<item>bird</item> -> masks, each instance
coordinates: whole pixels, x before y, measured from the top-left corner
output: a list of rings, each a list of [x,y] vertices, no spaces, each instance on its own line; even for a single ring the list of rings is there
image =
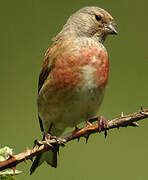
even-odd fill
[[[44,134],[43,141],[48,133],[53,136],[60,137],[68,127],[76,127],[79,123],[87,121],[92,118],[96,117],[104,96],[106,84],[107,84],[109,73],[109,60],[107,51],[104,45],[104,42],[108,34],[116,35],[115,22],[112,16],[105,10],[101,8],[93,6],[88,6],[77,11],[70,16],[60,32],[57,35],[53,43],[46,52],[41,70],[39,75],[37,104],[38,108],[38,117],[41,130]],[[57,168],[57,152],[50,151],[44,152],[37,155],[31,167],[30,171],[31,175],[39,165],[40,166],[44,161],[53,167]]]

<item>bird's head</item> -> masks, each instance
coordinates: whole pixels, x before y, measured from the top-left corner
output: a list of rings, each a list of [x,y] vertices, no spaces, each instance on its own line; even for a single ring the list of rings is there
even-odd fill
[[[115,23],[114,24],[114,20],[110,14],[104,10],[100,8],[96,7],[86,7],[79,10],[71,16],[70,17],[67,22],[64,26],[62,31],[65,33],[66,33],[66,31],[77,34],[79,37],[84,36],[89,37],[93,37],[97,38],[101,41],[104,41],[105,37],[109,34],[117,34],[117,32],[114,27]]]

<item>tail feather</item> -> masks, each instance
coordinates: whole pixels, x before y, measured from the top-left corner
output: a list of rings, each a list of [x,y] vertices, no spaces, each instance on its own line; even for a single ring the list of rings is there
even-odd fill
[[[55,150],[54,152],[50,150],[50,151],[43,152],[36,156],[36,157],[30,169],[30,174],[32,174],[36,169],[38,167],[45,161],[46,161],[46,163],[55,168],[57,167],[57,152],[59,151],[59,147],[58,146],[54,148],[56,148],[56,152]],[[49,133],[56,135],[57,137],[61,135],[64,131],[64,129],[61,130],[61,129],[52,128],[51,132]],[[42,140],[45,140],[45,136],[44,135]]]
[[[47,163],[47,164],[51,165],[51,166],[56,168],[57,166],[57,152],[49,151],[48,152],[44,152],[36,156],[36,157],[30,169],[30,174],[31,174],[35,171],[38,166],[40,166],[45,160]]]
[[[57,152],[53,152],[52,151],[48,152],[46,160],[45,160],[47,164],[51,165],[52,167],[57,168]],[[49,155],[49,153],[50,153],[50,154]]]

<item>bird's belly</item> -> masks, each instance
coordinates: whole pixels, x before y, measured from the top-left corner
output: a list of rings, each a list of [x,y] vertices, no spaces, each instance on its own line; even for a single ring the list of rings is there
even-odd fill
[[[49,128],[51,123],[53,124],[55,128],[63,131],[65,128],[69,127],[73,127],[83,121],[86,121],[91,118],[95,116],[97,112],[102,101],[103,96],[104,92],[99,90],[97,89],[99,88],[90,88],[86,86],[80,89],[74,89],[71,91],[69,91],[65,89],[58,92],[58,91],[49,95],[50,94],[44,94],[44,96],[40,96],[38,106],[39,114],[43,122],[44,132],[48,131]]]
[[[54,127],[54,128],[61,132],[65,130],[65,128],[70,127],[76,126],[78,124],[83,121],[86,121],[95,116],[98,111],[104,95],[104,88],[100,88],[100,83],[97,83],[95,79],[94,72],[95,74],[95,68],[91,65],[86,65],[81,68],[81,72],[82,76],[81,86],[80,87],[77,83],[73,86],[69,84],[63,88],[60,88],[63,86],[56,87],[55,85],[52,89],[49,83],[40,91],[38,99],[38,109],[40,118],[42,119],[44,131],[47,132],[51,125],[52,123]],[[67,79],[63,79],[64,82]]]
[[[98,110],[101,103],[103,94],[98,93],[97,89],[91,90],[88,89],[87,91],[80,91],[77,93],[72,97],[70,102],[66,102],[63,104],[62,113],[62,118],[59,122],[58,118],[57,121],[55,123],[59,126],[66,128],[67,127],[71,127],[75,126],[80,123],[84,121],[86,121],[95,116]]]

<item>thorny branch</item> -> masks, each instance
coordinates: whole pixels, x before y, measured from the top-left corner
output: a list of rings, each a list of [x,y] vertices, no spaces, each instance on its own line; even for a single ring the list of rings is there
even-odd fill
[[[33,158],[33,157],[40,153],[44,151],[48,151],[51,149],[56,151],[58,145],[60,146],[64,145],[68,142],[75,139],[79,139],[81,137],[85,137],[86,139],[87,140],[90,135],[98,132],[99,128],[99,123],[91,124],[90,123],[85,127],[80,129],[76,129],[76,130],[67,134],[62,138],[56,139],[55,138],[48,140],[48,142],[43,141],[39,144],[41,145],[37,145],[32,149],[27,149],[26,151],[16,155],[10,155],[10,158],[7,160],[0,163],[0,171],[10,168],[15,169],[16,165],[23,161],[30,159],[31,161]],[[106,129],[102,127],[100,131],[104,131],[115,128],[131,126],[136,127],[139,125],[136,122],[143,119],[148,118],[148,109],[145,109],[141,108],[141,110],[132,114],[127,115],[123,115],[123,113],[121,113],[120,117],[114,119],[107,122],[107,126]],[[95,118],[90,120],[91,123],[98,120],[98,118]]]

